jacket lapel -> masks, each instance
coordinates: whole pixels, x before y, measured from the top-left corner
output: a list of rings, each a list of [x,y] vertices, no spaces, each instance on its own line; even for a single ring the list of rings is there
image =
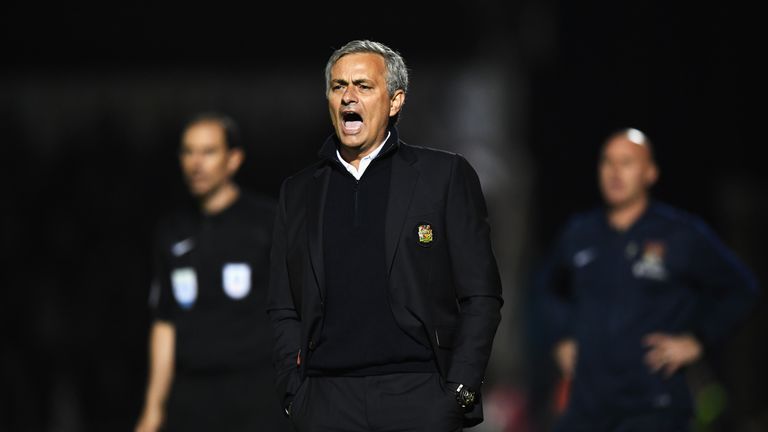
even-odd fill
[[[406,146],[400,143],[399,148],[395,154],[392,161],[390,188],[387,209],[387,213],[385,225],[385,252],[388,274],[390,274],[399,242],[400,235],[413,197],[416,183],[419,177],[419,172],[413,165],[416,160],[415,154]]]
[[[328,165],[323,165],[314,174],[312,183],[310,186],[309,197],[307,201],[307,231],[310,260],[318,288],[321,299],[325,297],[325,282],[322,239],[323,233],[323,222],[324,206],[331,169]]]

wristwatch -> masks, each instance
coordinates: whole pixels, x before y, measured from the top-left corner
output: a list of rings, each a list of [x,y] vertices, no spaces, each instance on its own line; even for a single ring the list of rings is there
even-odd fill
[[[457,401],[462,408],[469,408],[473,406],[476,400],[476,396],[475,392],[471,390],[462,384],[458,384],[458,386],[455,391],[456,391],[456,397]]]

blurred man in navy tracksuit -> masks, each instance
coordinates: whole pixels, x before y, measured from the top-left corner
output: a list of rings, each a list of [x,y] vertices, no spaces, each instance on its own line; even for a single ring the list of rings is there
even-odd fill
[[[566,381],[570,383],[567,406],[555,425],[555,431],[636,431],[651,432],[688,431],[692,413],[692,402],[684,373],[685,368],[719,345],[748,314],[758,292],[756,280],[750,270],[726,247],[700,218],[652,199],[648,193],[658,176],[650,141],[638,129],[624,129],[610,135],[603,144],[598,167],[600,189],[605,205],[591,211],[573,216],[565,226],[538,280],[540,294],[544,295],[547,329],[556,362]]]

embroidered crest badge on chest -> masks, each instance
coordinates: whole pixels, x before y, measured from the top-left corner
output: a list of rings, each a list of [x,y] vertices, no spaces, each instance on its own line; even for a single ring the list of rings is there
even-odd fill
[[[418,241],[418,245],[426,247],[432,246],[431,245],[434,240],[434,235],[433,230],[431,224],[425,223],[420,223],[417,227]]]
[[[666,251],[666,247],[664,243],[660,241],[646,241],[643,247],[643,254],[641,258],[633,264],[632,270],[635,277],[663,281],[667,279],[667,271],[664,260]]]
[[[177,302],[182,309],[190,309],[194,304],[197,298],[198,290],[197,276],[195,270],[189,267],[174,269],[171,274],[172,291]]]
[[[239,300],[245,298],[249,293],[251,289],[251,269],[249,264],[245,263],[228,263],[224,265],[222,272],[222,279],[224,291],[229,297],[235,300]]]

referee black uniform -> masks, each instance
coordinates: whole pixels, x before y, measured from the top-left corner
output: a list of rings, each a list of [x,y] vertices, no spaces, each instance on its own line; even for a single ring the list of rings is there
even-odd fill
[[[237,200],[221,212],[211,215],[200,212],[177,213],[164,219],[158,227],[155,244],[155,287],[152,300],[154,319],[171,322],[176,329],[175,368],[172,388],[167,404],[165,431],[280,431],[287,426],[273,391],[274,383],[270,357],[271,343],[265,307],[265,300],[273,208],[272,201],[242,192]]]

